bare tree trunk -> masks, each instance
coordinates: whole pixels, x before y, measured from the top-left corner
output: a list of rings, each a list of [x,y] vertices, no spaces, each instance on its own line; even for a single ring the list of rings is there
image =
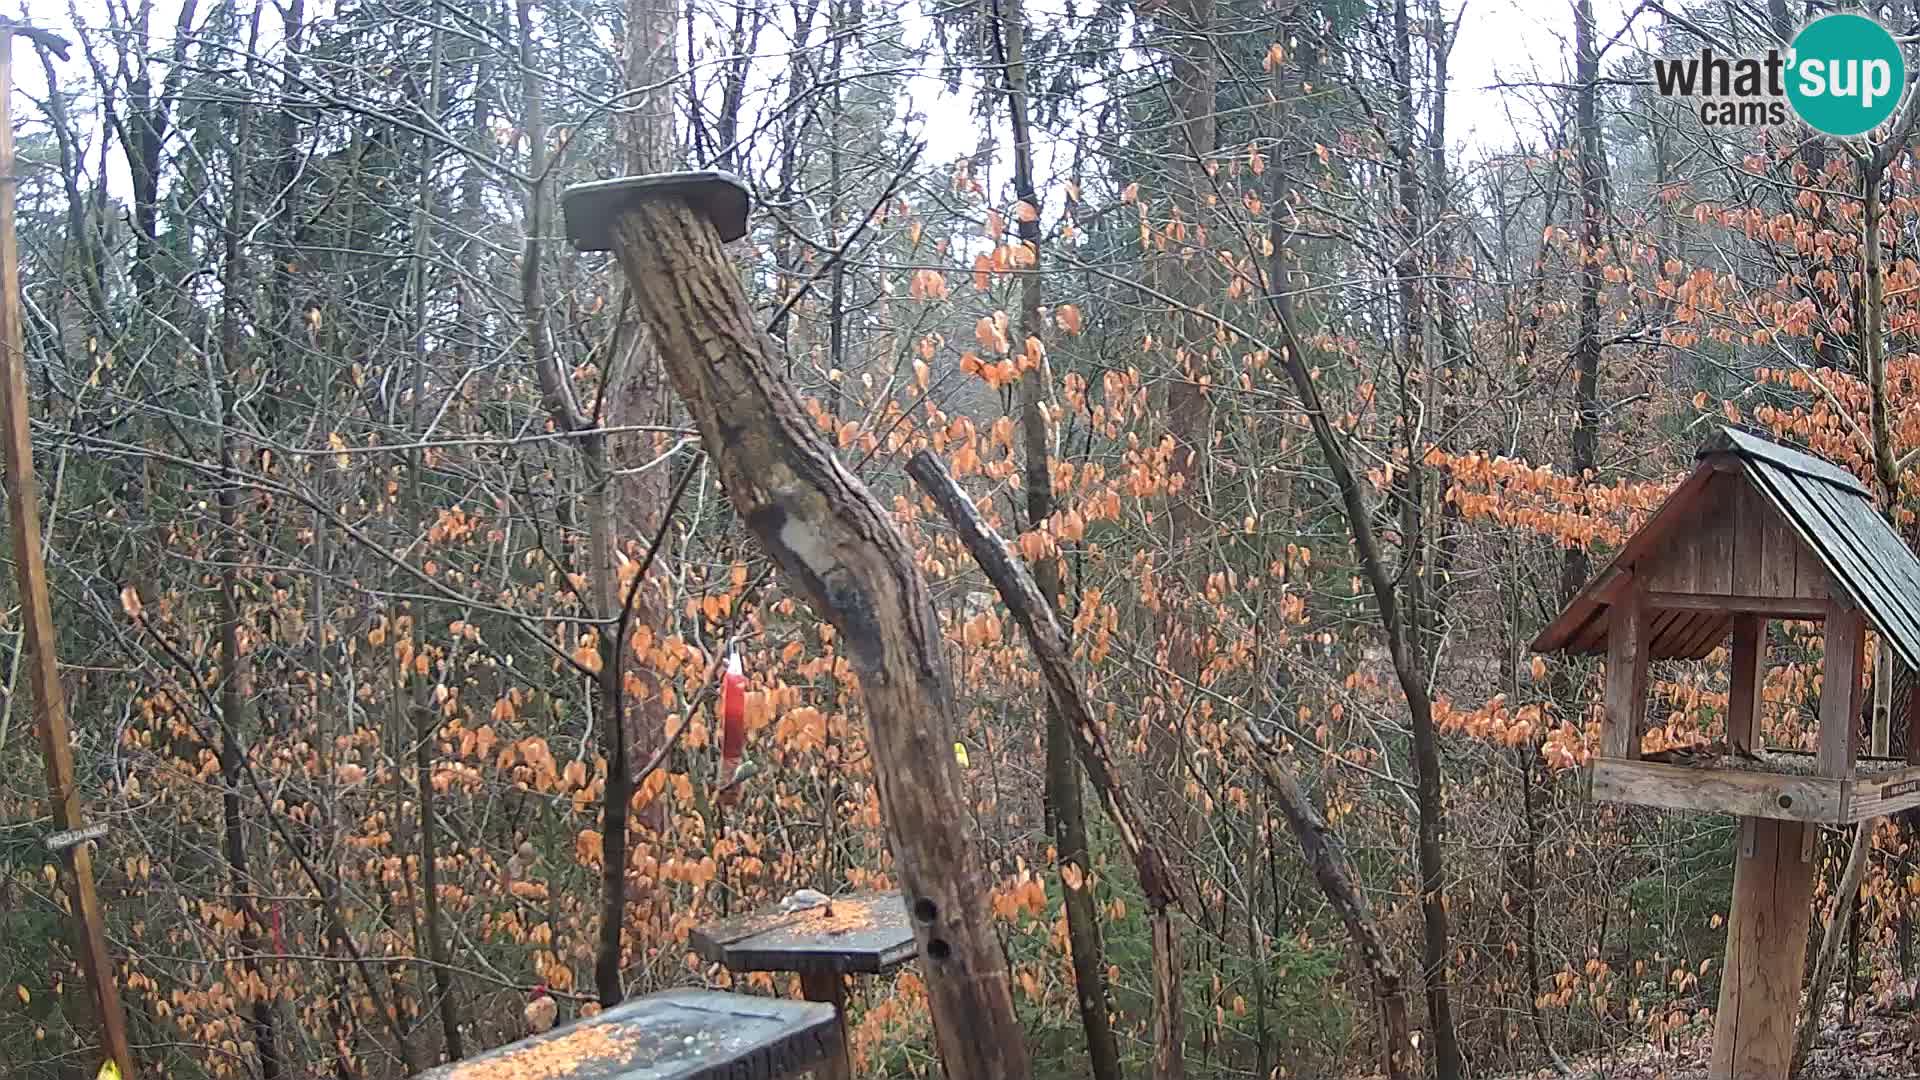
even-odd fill
[[[1424,364],[1426,315],[1421,287],[1423,216],[1412,89],[1412,59],[1407,0],[1396,0],[1393,11],[1399,124],[1396,179],[1405,249],[1396,267],[1403,319],[1400,380],[1402,448],[1408,459],[1400,492],[1406,606],[1403,626],[1388,632],[1402,637],[1399,651],[1410,665],[1409,673],[1423,682],[1428,660],[1424,636],[1423,505],[1424,447],[1414,445],[1412,433],[1420,413],[1410,375]],[[1412,747],[1418,820],[1416,849],[1424,930],[1422,978],[1435,1045],[1436,1070],[1440,1080],[1459,1080],[1462,1069],[1448,986],[1449,931],[1441,843],[1444,815],[1439,745],[1430,706],[1411,715]]]
[[[1372,980],[1375,998],[1382,1015],[1382,1065],[1388,1080],[1409,1080],[1422,1074],[1412,1039],[1412,1029],[1403,979],[1391,958],[1378,923],[1341,844],[1295,780],[1277,760],[1271,747],[1260,744],[1250,731],[1242,729],[1241,736],[1283,812],[1325,897],[1344,923]]]
[[[408,671],[404,677],[411,685],[422,902],[425,939],[447,1060],[456,1062],[465,1056],[449,954],[442,933],[439,889],[438,828],[433,777],[440,712],[429,697],[428,681]],[[429,362],[427,293],[433,230],[433,141],[422,135],[417,162],[418,191],[414,230],[414,265],[413,296],[414,346],[409,429],[417,439],[426,436],[420,424],[425,396],[425,372]],[[427,102],[437,116],[443,97],[443,33],[436,20],[431,37]],[[417,516],[424,505],[420,487],[424,450],[414,449],[409,456],[410,513]]]
[[[1209,293],[1211,258],[1203,251],[1190,262],[1174,262],[1184,282],[1177,290],[1188,302],[1178,315],[1181,368],[1173,372],[1167,388],[1167,426],[1175,444],[1168,477],[1180,486],[1168,496],[1169,542],[1174,567],[1194,567],[1206,529],[1200,468],[1212,431],[1212,404],[1202,386],[1217,324],[1203,314],[1206,306],[1221,299]],[[1166,28],[1175,156],[1184,163],[1181,190],[1172,193],[1190,215],[1189,229],[1202,229],[1212,181],[1205,167],[1216,143],[1215,103],[1218,69],[1213,38],[1215,0],[1173,0],[1154,15]],[[1162,778],[1164,802],[1178,859],[1189,858],[1200,824],[1186,793],[1187,768],[1186,735],[1191,701],[1166,694],[1165,716],[1149,732],[1148,747],[1153,773]],[[1185,1080],[1184,1017],[1179,982],[1181,961],[1175,928],[1169,921],[1164,933],[1153,936],[1152,1075],[1158,1080]],[[1189,623],[1194,614],[1189,604],[1171,603],[1162,621],[1172,685],[1198,685],[1201,665],[1199,628]],[[1196,591],[1187,571],[1174,570],[1177,594],[1184,599]]]
[[[1070,726],[1064,712],[1049,701],[1045,750],[1045,806],[1056,848],[1079,1011],[1088,1049],[1090,1074],[1098,1080],[1118,1080],[1122,1074],[1118,1047],[1110,1019],[1113,1009],[1108,987],[1099,920],[1091,888],[1092,870],[1079,774]],[[1043,338],[1039,200],[1034,179],[1024,46],[1026,27],[1024,0],[1002,0],[1004,8],[996,4],[1009,111],[1014,138],[1014,179],[1016,194],[1035,213],[1018,215],[1020,241],[1030,247],[1031,263],[1020,275],[1021,299],[1018,328],[1020,342]],[[1024,375],[1019,385],[1023,447],[1027,529],[1037,529],[1055,512],[1046,408],[1051,395],[1050,368],[1042,362]],[[1058,616],[1062,592],[1058,556],[1035,564],[1033,573],[1046,605]]]
[[[1574,350],[1575,382],[1575,410],[1569,475],[1579,481],[1597,462],[1597,430],[1600,420],[1597,384],[1601,354],[1599,335],[1599,303],[1602,280],[1600,256],[1604,193],[1601,138],[1597,110],[1599,67],[1592,0],[1577,0],[1575,11],[1578,159],[1581,219],[1579,248],[1579,289]],[[1567,545],[1562,557],[1561,596],[1570,597],[1583,587],[1591,573],[1590,557],[1584,545]]]
[[[521,270],[522,300],[532,363],[548,413],[559,430],[575,433],[584,471],[583,510],[588,536],[589,617],[595,624],[595,642],[602,663],[590,681],[608,773],[601,806],[602,860],[602,901],[594,968],[597,997],[603,1008],[618,1004],[626,996],[622,976],[630,803],[633,794],[632,749],[617,673],[622,643],[614,640],[618,617],[617,570],[612,552],[611,472],[605,435],[579,406],[570,379],[551,350],[542,270],[544,232],[546,228],[546,129],[542,80],[535,63],[531,18],[533,0],[517,0],[523,103],[532,183],[525,202],[525,236]]]
[[[1826,921],[1808,988],[1805,1005],[1796,1031],[1789,1077],[1798,1077],[1803,1070],[1818,1032],[1824,1000],[1842,942],[1859,906],[1859,891],[1869,859],[1873,821],[1862,822],[1856,829],[1850,854],[1835,890],[1833,915]]]
[[[247,375],[240,322],[247,288],[241,254],[249,173],[247,154],[253,110],[242,104],[230,156],[232,181],[221,277],[220,370],[213,388],[218,399],[221,482],[218,489],[220,592],[220,686],[223,847],[230,877],[231,905],[241,918],[241,947],[247,972],[265,992],[252,1001],[249,1021],[263,1080],[277,1080],[281,1071],[271,987],[262,976],[260,955],[262,924],[249,875],[241,790],[243,761],[239,734],[247,709],[250,675],[241,647],[242,616],[239,607],[239,568],[242,558],[235,463],[235,402],[241,388],[236,383]],[[251,19],[256,42],[260,8],[256,5]]]
[[[603,919],[596,977],[603,1006],[619,1001],[616,968],[625,909],[629,837],[628,810],[611,808],[615,762],[620,770],[619,789],[629,798],[637,781],[627,774],[635,761],[651,761],[662,743],[667,710],[662,684],[651,662],[626,665],[638,690],[634,701],[625,701],[625,678],[614,681],[615,662],[625,643],[613,640],[610,626],[601,632],[603,650],[602,693],[603,752],[609,763],[609,802],[603,825]],[[597,618],[610,619],[619,615],[617,549],[638,562],[637,538],[652,535],[662,524],[670,477],[666,437],[649,432],[630,432],[616,437],[596,436],[581,447],[600,464],[588,466],[600,537],[593,547]],[[624,79],[627,92],[637,94],[615,131],[629,173],[654,173],[674,168],[679,156],[675,127],[676,43],[682,0],[626,0]],[[669,391],[658,352],[644,323],[633,314],[630,289],[622,298],[605,382],[606,408],[594,420],[606,426],[664,426],[670,414]],[[671,573],[664,549],[650,553],[651,571],[630,590],[631,623],[651,628],[655,642],[665,640],[671,628],[665,585]],[[642,836],[665,829],[668,805],[664,793],[638,812]],[[652,889],[633,898],[643,912],[659,899]]]
[[[1885,348],[1885,299],[1880,234],[1884,211],[1882,186],[1888,166],[1920,116],[1919,98],[1910,97],[1890,123],[1891,129],[1886,142],[1874,145],[1860,157],[1863,190],[1862,253],[1864,292],[1860,334],[1870,398],[1870,412],[1875,474],[1881,494],[1883,514],[1897,530],[1898,469],[1891,444]],[[1852,850],[1838,886],[1834,914],[1826,921],[1808,986],[1805,1008],[1796,1034],[1791,1075],[1798,1075],[1811,1048],[1841,943],[1858,908],[1858,892],[1866,869],[1875,819],[1868,819],[1855,827]],[[1848,723],[1857,724],[1860,717],[1849,714]]]

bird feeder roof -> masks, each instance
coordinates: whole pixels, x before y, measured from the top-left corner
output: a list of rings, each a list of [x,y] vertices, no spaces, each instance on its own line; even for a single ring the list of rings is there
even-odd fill
[[[1724,426],[1697,450],[1698,468],[1676,488],[1642,527],[1533,642],[1535,652],[1597,653],[1606,650],[1610,603],[1639,566],[1655,563],[1699,525],[1708,505],[1704,497],[1716,474],[1739,476],[1826,571],[1836,592],[1852,603],[1909,667],[1920,669],[1920,562],[1874,505],[1870,491],[1854,475],[1827,460]],[[1739,606],[1729,601],[1724,610],[1671,611],[1653,624],[1649,646],[1651,658],[1703,657],[1717,645]]]

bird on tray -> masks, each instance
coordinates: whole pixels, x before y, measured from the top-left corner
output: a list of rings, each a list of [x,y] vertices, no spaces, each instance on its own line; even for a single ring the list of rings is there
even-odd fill
[[[558,1016],[558,1003],[549,993],[547,986],[544,982],[536,986],[523,1012],[523,1017],[528,1035],[544,1034],[554,1026]]]
[[[1723,740],[1715,740],[1709,743],[1675,747],[1641,755],[1643,761],[1697,768],[1715,767],[1729,755],[1729,745]],[[1747,747],[1735,745],[1731,750],[1732,756],[1745,761],[1760,761],[1760,756]]]

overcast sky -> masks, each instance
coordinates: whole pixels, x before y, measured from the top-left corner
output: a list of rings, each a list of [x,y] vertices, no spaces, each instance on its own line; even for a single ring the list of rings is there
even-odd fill
[[[1464,18],[1450,61],[1448,140],[1471,157],[1511,147],[1517,137],[1538,141],[1550,105],[1551,91],[1525,88],[1502,89],[1501,84],[1562,81],[1570,76],[1572,47],[1570,0],[1466,0]],[[925,161],[949,161],[974,151],[979,135],[969,116],[966,102],[945,94],[936,76],[915,81],[923,92],[912,108],[929,119],[915,132],[929,143]],[[16,42],[14,72],[21,93],[37,99],[44,96],[44,78],[31,48]],[[51,0],[27,0],[30,14],[40,25],[72,33],[65,11]],[[1626,0],[1597,0],[1600,37],[1605,41],[1620,29],[1628,6]],[[169,32],[178,0],[159,0],[153,22],[158,36]],[[61,78],[83,84],[91,81],[77,48],[73,58],[61,66]],[[79,8],[96,26],[106,22],[97,0],[80,0]],[[15,100],[15,121],[37,110],[24,101]],[[322,0],[308,5],[310,18],[317,17],[333,5]],[[276,18],[263,20],[263,39],[278,32]],[[1618,50],[1638,47],[1630,40],[1620,43]],[[937,61],[930,62],[928,75],[937,76]],[[996,167],[995,180],[1005,177],[1006,169]],[[1458,4],[1446,2],[1448,11],[1460,12]],[[1640,25],[1650,25],[1651,16],[1642,14]],[[124,184],[123,165],[115,179]],[[1051,171],[1043,159],[1039,172]],[[1042,0],[1034,8],[1052,6]]]

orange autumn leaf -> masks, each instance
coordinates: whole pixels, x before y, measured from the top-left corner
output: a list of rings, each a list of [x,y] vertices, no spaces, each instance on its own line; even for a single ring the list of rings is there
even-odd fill
[[[571,654],[572,661],[595,676],[603,670],[602,660],[592,635],[586,635],[581,638],[579,643]]]

